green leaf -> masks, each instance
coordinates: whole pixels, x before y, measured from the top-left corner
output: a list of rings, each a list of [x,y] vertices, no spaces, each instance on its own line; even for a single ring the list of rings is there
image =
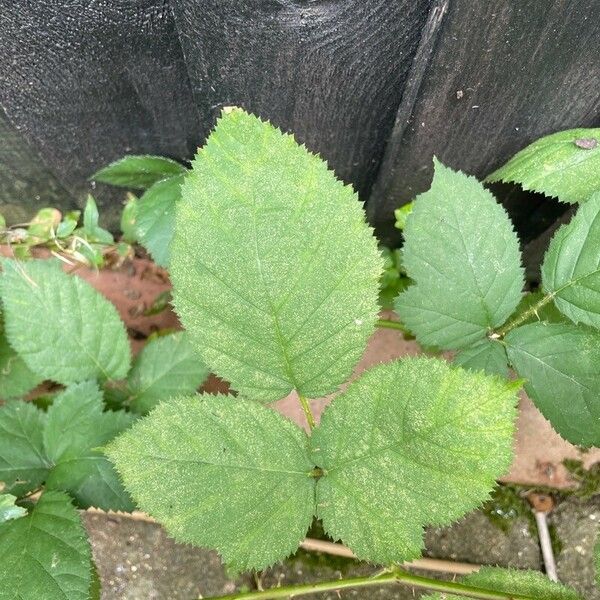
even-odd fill
[[[4,484],[4,491],[20,496],[39,487],[45,478],[49,464],[44,452],[42,432],[46,421],[46,415],[32,404],[20,401],[11,401],[0,408],[0,479]]]
[[[581,202],[586,200],[595,192],[600,191],[600,128],[595,129],[574,129],[558,132],[539,139],[518,153],[502,167],[487,177],[486,181],[518,182],[524,189],[540,192],[565,202]]]
[[[262,569],[292,553],[303,539],[312,520],[314,508],[314,479],[311,475],[313,466],[308,456],[307,437],[301,429],[275,412],[255,402],[229,396],[202,395],[173,400],[159,405],[149,416],[141,420],[109,446],[107,451],[140,508],[155,517],[177,541],[218,549],[227,564],[236,570]]]
[[[88,600],[91,581],[91,550],[78,512],[72,507],[66,494],[55,492],[46,492],[39,500],[29,516],[5,523],[0,526],[0,588],[2,598],[28,600]]]
[[[313,461],[326,473],[317,483],[317,513],[329,535],[346,543],[359,558],[382,564],[404,561],[420,556],[423,545],[423,526],[428,525],[447,525],[487,499],[495,484],[495,479],[505,473],[511,462],[516,407],[516,386],[497,378],[452,367],[443,361],[420,357],[384,364],[367,371],[331,403],[311,437]]]
[[[575,323],[584,323],[600,329],[600,193],[597,193],[581,206],[569,224],[562,226],[556,233],[551,241],[542,266],[542,281],[545,291],[553,294],[555,304],[560,311]]]
[[[112,244],[114,241],[112,234],[99,226],[99,214],[95,200],[91,194],[88,195],[83,214],[83,225],[82,232],[87,240],[97,242],[104,244]]]
[[[179,175],[153,184],[141,197],[137,205],[135,232],[138,240],[151,254],[155,262],[161,266],[168,267],[170,259],[170,245],[174,232],[176,203],[181,199],[181,185],[184,180],[184,175]]]
[[[6,332],[8,340],[30,369],[40,376],[64,384],[100,377],[104,379],[123,379],[130,368],[130,350],[125,328],[114,306],[80,277],[66,275],[55,260],[35,260],[24,263],[5,259],[2,263],[4,271],[0,278],[0,294],[3,300]]]
[[[416,282],[398,297],[395,307],[403,322],[422,344],[447,349],[465,348],[482,338],[492,329],[504,323],[519,303],[524,280],[520,260],[519,243],[506,213],[489,192],[474,178],[451,170],[435,160],[435,172],[431,189],[418,197],[404,230],[403,264],[409,277]]]
[[[4,333],[2,322],[0,316],[0,400],[5,400],[18,397],[25,395],[39,384],[43,379],[31,371],[20,356],[15,352],[9,344]]]
[[[28,227],[28,233],[33,243],[43,243],[52,237],[61,220],[61,215],[60,211],[54,208],[43,208],[38,211],[31,221]]]
[[[254,399],[267,402],[283,398],[294,388],[307,397],[318,397],[334,390],[349,377],[373,330],[378,311],[378,279],[383,267],[372,231],[366,224],[356,193],[336,179],[325,162],[267,123],[237,108],[223,115],[204,147],[198,154],[182,188],[182,199],[178,204],[171,264],[175,307],[196,348],[212,371],[231,382],[234,389]]]
[[[517,594],[537,600],[583,600],[576,591],[561,584],[553,582],[540,572],[492,567],[482,567],[479,571],[462,578],[459,582],[491,592],[503,592],[507,594]],[[421,600],[468,600],[467,596],[448,594],[436,594],[425,595]]]
[[[5,229],[6,227],[6,222],[5,218],[1,213],[0,216],[0,230]]]
[[[139,199],[134,195],[128,192],[127,196],[127,200],[122,212],[120,222],[120,226],[122,233],[122,240],[129,244],[133,244],[137,242],[136,228],[137,210]]]
[[[164,157],[147,155],[129,155],[108,165],[97,172],[91,178],[95,181],[121,187],[143,189],[148,188],[158,181],[178,175],[187,173],[187,169],[182,165],[170,159]]]
[[[509,360],[520,376],[526,379],[525,389],[536,405],[560,435],[572,443],[585,446],[600,446],[600,357],[600,333],[568,323],[558,324],[534,323],[512,330],[505,338]]]
[[[599,587],[600,585],[600,536],[599,536],[596,543],[594,550],[594,561],[596,578],[596,582]]]
[[[47,413],[47,421],[43,433],[45,453],[50,463],[50,470],[46,482],[47,489],[65,490],[71,494],[79,506],[86,508],[92,506],[108,510],[132,511],[134,507],[129,496],[125,491],[112,466],[106,457],[98,448],[106,444],[130,426],[134,417],[123,411],[103,411],[102,395],[95,382],[86,382],[71,386],[57,396]]]
[[[509,374],[508,363],[506,352],[502,344],[488,339],[484,339],[476,343],[472,346],[458,353],[454,360],[455,364],[471,371],[482,371],[490,375],[498,375],[504,378],[508,378]]]
[[[17,498],[10,494],[0,493],[0,525],[7,521],[16,519],[25,516],[27,513],[26,509],[15,504]]]
[[[69,236],[73,233],[77,226],[79,220],[68,217],[65,217],[57,227],[56,232],[56,237],[61,239],[65,238]]]
[[[185,332],[180,332],[157,338],[146,344],[135,360],[127,381],[130,394],[131,409],[137,412],[145,413],[152,409],[158,402],[176,396],[195,392],[208,375],[209,371],[201,361],[190,343],[188,336]]]

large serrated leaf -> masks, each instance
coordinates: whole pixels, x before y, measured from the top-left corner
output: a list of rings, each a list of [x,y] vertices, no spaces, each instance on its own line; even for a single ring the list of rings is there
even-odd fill
[[[144,189],[148,188],[159,181],[182,174],[187,171],[185,167],[175,161],[161,156],[143,155],[128,155],[99,170],[90,178],[96,181],[122,187]]]
[[[47,419],[43,434],[44,442],[44,449],[50,465],[46,483],[47,489],[67,490],[81,507],[95,506],[107,510],[132,511],[134,506],[128,494],[123,488],[112,465],[98,448],[106,444],[131,425],[133,417],[123,411],[103,411],[102,396],[96,384],[91,382],[86,382],[69,387],[55,398],[47,413]]]
[[[314,481],[305,432],[275,412],[254,402],[227,396],[202,395],[172,400],[159,406],[108,447],[107,451],[122,476],[126,486],[140,507],[161,522],[175,539],[192,544],[216,548],[228,564],[237,570],[262,569],[295,551],[310,525],[314,509]]]
[[[450,349],[464,348],[484,337],[488,331],[502,324],[514,310],[520,301],[524,278],[520,260],[519,243],[506,212],[477,180],[462,173],[453,171],[435,160],[435,171],[431,189],[418,197],[404,229],[403,263],[408,276],[416,282],[398,297],[395,306],[404,323],[424,345]]]
[[[572,443],[587,446],[600,446],[600,334],[593,330],[568,323],[533,323],[510,331],[505,339],[509,359],[518,374],[526,380],[525,389],[538,408],[560,435]]]
[[[192,173],[186,177],[177,211],[176,229],[172,247],[171,271],[176,310],[206,364],[216,373],[230,381],[235,389],[256,400],[269,401],[280,399],[294,389],[311,398],[334,391],[351,373],[373,331],[378,310],[377,295],[382,263],[371,229],[366,225],[361,205],[352,189],[338,181],[322,159],[309,153],[290,136],[237,108],[224,115],[194,161]]]
[[[597,193],[581,206],[569,224],[562,226],[556,233],[551,241],[542,266],[542,281],[544,289],[552,294],[557,308],[575,323],[584,323],[600,329],[600,193]]]
[[[161,266],[168,267],[170,260],[170,244],[174,233],[176,204],[181,197],[181,185],[184,180],[184,174],[154,183],[137,202],[135,230],[137,239],[150,253],[155,262]]]
[[[91,551],[79,514],[71,504],[66,494],[55,492],[47,492],[42,495],[29,516],[0,524],[0,598],[8,600],[88,600],[91,580]]]
[[[600,190],[600,129],[585,129],[581,128],[558,132],[544,137],[534,142],[518,153],[503,166],[487,177],[486,181],[518,182],[524,189],[540,192],[566,202],[581,202],[586,200],[595,192]]]
[[[482,567],[479,571],[462,578],[459,582],[490,592],[503,592],[510,595],[517,594],[523,597],[529,597],[536,600],[583,600],[576,591],[561,584],[553,582],[540,572],[492,567]],[[450,594],[436,594],[425,595],[421,600],[468,600],[467,596]]]
[[[11,401],[0,408],[0,480],[4,485],[4,490],[18,496],[35,489],[44,481],[48,467],[48,461],[43,450],[43,430],[46,420],[46,415],[32,404],[20,401]]]
[[[366,372],[331,403],[311,437],[314,461],[325,471],[317,485],[317,512],[329,535],[346,543],[359,558],[385,564],[407,560],[420,555],[423,545],[423,526],[448,524],[483,502],[510,464],[516,411],[516,387],[500,379],[452,367],[438,359],[412,358],[382,365]]]
[[[44,378],[65,384],[96,378],[119,379],[125,377],[130,365],[130,350],[125,328],[114,306],[80,277],[66,275],[61,269],[57,261],[45,260],[34,260],[27,262],[5,260],[1,263],[4,271],[0,279],[0,292],[4,307],[5,329],[8,340],[32,371]]]
[[[26,394],[42,382],[42,378],[31,371],[20,356],[15,352],[9,344],[4,333],[0,314],[0,400],[5,400],[22,396]]]
[[[146,413],[160,401],[176,396],[194,392],[210,373],[201,361],[189,341],[187,333],[179,332],[167,336],[163,336],[149,342],[135,359],[127,380],[131,409],[140,413]]]

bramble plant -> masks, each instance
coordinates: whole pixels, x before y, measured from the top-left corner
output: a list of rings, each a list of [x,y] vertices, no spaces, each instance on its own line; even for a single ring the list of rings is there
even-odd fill
[[[523,380],[508,380],[509,365],[524,379],[527,391],[560,434],[579,445],[594,445],[600,437],[597,361],[599,355],[600,291],[599,195],[588,198],[570,224],[557,232],[544,261],[542,291],[525,295],[518,240],[504,210],[477,180],[436,163],[432,188],[399,215],[405,239],[402,254],[388,253],[386,269],[395,269],[383,283],[401,290],[394,304],[402,321],[378,321],[378,293],[384,263],[355,193],[336,179],[323,161],[274,127],[239,109],[227,109],[186,175],[183,166],[159,157],[129,157],[97,173],[96,180],[147,190],[125,219],[159,262],[170,267],[174,305],[186,331],[150,341],[131,366],[126,332],[113,306],[79,278],[64,274],[56,261],[3,261],[0,281],[3,327],[0,343],[0,397],[10,400],[0,408],[0,522],[0,598],[98,598],[90,550],[75,506],[122,510],[142,509],[158,520],[177,541],[216,549],[233,571],[261,570],[295,552],[316,516],[332,538],[342,540],[360,559],[385,566],[379,575],[234,594],[226,598],[282,598],[321,591],[399,583],[431,591],[428,600],[475,598],[494,600],[578,600],[578,594],[538,573],[487,567],[457,583],[415,576],[398,566],[422,554],[424,525],[447,525],[483,503],[511,462],[518,390]],[[341,392],[376,326],[410,330],[423,345],[458,351],[454,365],[437,358],[404,358],[366,370]],[[306,418],[306,432],[266,405],[295,391]],[[230,382],[237,395],[193,394],[210,370]],[[23,402],[23,396],[45,379],[62,387],[43,402]],[[309,399],[337,393],[317,425]],[[30,498],[42,492],[32,508]]]

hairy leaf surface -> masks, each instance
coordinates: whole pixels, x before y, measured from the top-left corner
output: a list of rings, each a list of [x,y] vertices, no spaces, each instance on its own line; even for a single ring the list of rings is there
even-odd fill
[[[91,550],[79,515],[66,494],[57,492],[46,492],[41,497],[29,515],[0,525],[0,597],[13,600],[88,600],[91,580]]]
[[[43,482],[48,468],[48,461],[44,453],[42,432],[46,421],[46,415],[32,404],[20,401],[11,401],[0,408],[0,482],[4,482],[4,490],[18,496],[35,489]]]
[[[575,590],[559,583],[555,583],[543,574],[535,571],[528,571],[513,569],[507,569],[495,567],[482,567],[479,571],[462,578],[459,582],[492,592],[503,592],[509,594],[517,594],[530,597],[536,600],[583,600]],[[467,596],[448,594],[442,594],[437,593],[424,596],[421,600],[468,600]]]
[[[227,396],[198,395],[163,403],[112,444],[107,451],[122,476],[126,486],[141,509],[149,513],[164,525],[169,533],[179,541],[217,549],[231,567],[238,570],[263,569],[295,551],[310,525],[314,509],[314,478],[310,477],[313,466],[308,456],[307,438],[302,430],[273,411],[255,402]]]
[[[68,490],[80,506],[85,507],[93,506],[108,510],[130,511],[134,509],[130,496],[124,489],[112,465],[107,458],[98,448],[106,444],[132,424],[133,417],[123,411],[103,411],[102,396],[96,384],[90,381],[72,386],[56,397],[47,414],[47,420],[43,435],[45,452],[51,467],[46,482],[47,489]]]
[[[190,343],[188,334],[183,331],[169,335],[160,337],[149,342],[135,359],[130,373],[127,380],[132,410],[141,413],[146,413],[162,400],[167,400],[172,397],[195,392],[210,373]]]
[[[581,202],[586,200],[595,192],[600,190],[600,129],[585,129],[581,128],[562,131],[543,137],[523,149],[498,170],[488,176],[487,181],[518,182],[524,189],[540,192],[565,202]]]
[[[562,226],[553,237],[542,266],[542,281],[544,289],[554,295],[554,301],[558,309],[575,323],[584,323],[600,329],[600,193],[597,193],[581,206],[569,224]]]
[[[148,155],[129,155],[101,169],[93,175],[91,179],[100,182],[122,187],[144,189],[148,188],[158,181],[185,173],[187,171],[185,167],[175,161],[164,157]]]
[[[520,376],[526,379],[525,390],[545,417],[549,420],[558,433],[572,443],[587,446],[600,446],[600,334],[593,330],[567,323],[534,323],[515,329],[508,333],[505,339],[509,359]]]
[[[150,253],[155,262],[164,267],[168,267],[170,260],[170,245],[173,235],[175,223],[175,214],[176,204],[181,197],[181,185],[184,180],[184,174],[154,183],[143,195],[137,203],[135,229],[137,238]]]
[[[316,397],[335,390],[351,373],[373,331],[378,310],[377,295],[382,263],[371,228],[366,225],[362,208],[353,190],[336,179],[326,163],[277,129],[237,108],[220,118],[218,125],[194,160],[192,173],[186,177],[178,207],[171,263],[175,308],[199,352],[211,370],[230,381],[235,389],[258,401],[280,400],[294,388],[307,397]]]
[[[450,349],[464,348],[484,337],[488,331],[502,324],[510,315],[519,303],[524,280],[520,259],[519,243],[506,212],[477,180],[462,173],[453,171],[435,160],[435,175],[430,190],[418,196],[404,229],[403,264],[409,277],[416,283],[398,296],[395,307],[403,322],[424,345]]]
[[[500,343],[492,341],[488,339],[484,339],[457,354],[454,360],[455,364],[471,371],[482,371],[487,374],[492,375],[498,375],[505,378],[509,376],[508,361],[505,349]]]
[[[22,396],[26,394],[42,382],[42,378],[31,371],[20,356],[15,352],[9,344],[4,333],[0,314],[0,400],[5,400]]]
[[[5,329],[8,340],[30,369],[43,378],[66,384],[95,378],[118,379],[125,377],[130,365],[130,349],[125,329],[114,306],[80,277],[66,275],[55,260],[34,260],[27,262],[4,260],[2,264],[4,272],[0,278],[0,291],[4,307]]]
[[[325,410],[319,427],[314,430],[311,439],[313,461],[326,472],[317,482],[317,514],[322,520],[328,534],[348,545],[359,558],[383,564],[407,560],[419,556],[423,547],[423,526],[448,524],[482,503],[510,464],[516,409],[516,386],[497,378],[452,367],[439,359],[411,358],[382,365],[368,371],[353,383]]]

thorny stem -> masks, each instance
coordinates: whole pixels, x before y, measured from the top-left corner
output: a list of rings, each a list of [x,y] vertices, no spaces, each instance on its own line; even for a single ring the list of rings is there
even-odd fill
[[[262,591],[256,591],[240,593],[217,597],[211,600],[273,600],[281,598],[293,598],[298,596],[328,591],[332,591],[350,588],[367,587],[398,583],[408,585],[420,589],[458,595],[481,600],[536,600],[532,597],[516,594],[486,590],[461,583],[436,580],[411,574],[396,568],[379,575],[368,577],[361,577],[298,585],[280,587]]]
[[[314,428],[316,424],[314,416],[311,410],[310,404],[306,397],[299,393],[298,392],[298,396],[303,410],[310,430]]]
[[[378,319],[376,322],[376,326],[380,328],[396,329],[404,333],[409,333],[407,329],[400,322],[387,319]]]
[[[516,318],[505,325],[494,333],[492,337],[501,339],[508,333],[526,321],[533,316],[537,316],[538,311],[552,300],[554,294],[548,293],[540,300]]]

